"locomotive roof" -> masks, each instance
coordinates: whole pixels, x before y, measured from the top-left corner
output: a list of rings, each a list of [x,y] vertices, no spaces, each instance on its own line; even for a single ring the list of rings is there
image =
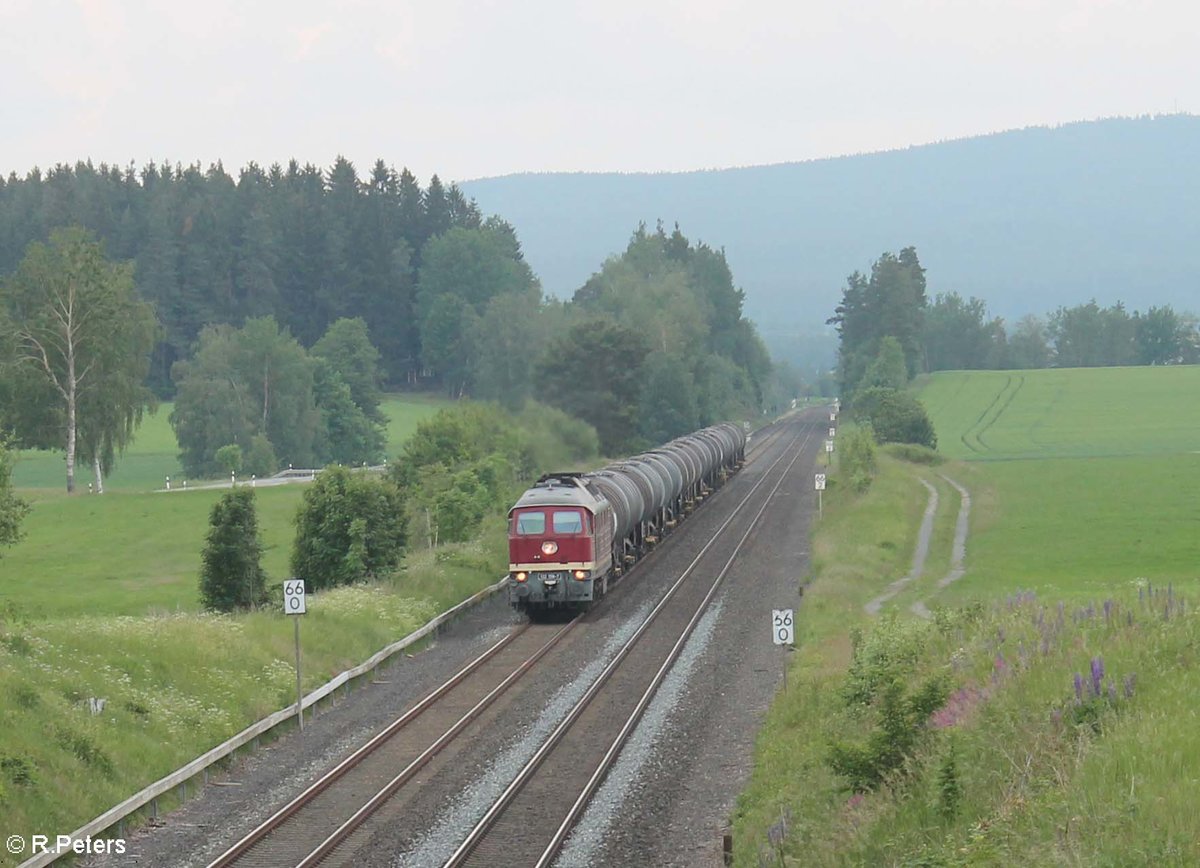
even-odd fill
[[[535,485],[524,492],[512,509],[542,506],[579,506],[594,512],[601,506],[601,501],[585,488],[579,474],[551,474],[538,481]]]

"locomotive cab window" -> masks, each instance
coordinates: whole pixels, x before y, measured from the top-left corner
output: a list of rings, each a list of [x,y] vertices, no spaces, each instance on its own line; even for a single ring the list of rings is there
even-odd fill
[[[540,511],[519,512],[515,518],[516,533],[522,535],[531,535],[544,534],[546,527],[546,517],[544,512]]]
[[[559,534],[578,534],[584,532],[583,516],[579,511],[575,510],[567,511],[554,511],[552,521],[554,533]]]

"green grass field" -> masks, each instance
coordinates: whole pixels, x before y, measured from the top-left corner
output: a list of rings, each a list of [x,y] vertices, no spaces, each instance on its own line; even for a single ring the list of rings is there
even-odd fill
[[[1200,444],[1200,384],[1200,367],[1160,367],[991,372],[942,372],[927,379],[919,393],[934,420],[941,452],[970,462],[959,474],[976,495],[967,550],[967,575],[945,593],[948,601],[1029,588],[1061,595],[1088,595],[1131,584],[1138,578],[1196,584],[1200,573]]]
[[[45,618],[91,614],[142,615],[157,612],[197,611],[199,559],[211,507],[222,495],[221,490],[141,494],[116,491],[97,497],[46,494],[38,497],[25,524],[26,537],[0,559],[0,604],[12,606],[31,617]],[[264,565],[273,582],[286,577],[293,530],[292,520],[305,489],[302,484],[257,489],[258,520],[266,549]]]
[[[925,379],[919,394],[934,421],[940,451],[949,457],[970,460],[1200,454],[1200,366],[1092,368],[1058,370],[942,372]]]
[[[127,453],[119,459],[113,473],[105,480],[106,490],[147,492],[162,488],[168,475],[177,484],[185,478],[178,462],[178,448],[173,431],[168,421],[173,406],[170,402],[160,405],[156,413],[146,417]],[[387,395],[381,406],[388,420],[386,454],[390,458],[398,455],[404,442],[415,430],[418,423],[449,403],[446,399],[422,394]],[[14,486],[24,489],[65,489],[65,462],[62,452],[28,450],[20,454],[13,473]],[[91,467],[77,467],[77,485],[84,491],[93,478]]]

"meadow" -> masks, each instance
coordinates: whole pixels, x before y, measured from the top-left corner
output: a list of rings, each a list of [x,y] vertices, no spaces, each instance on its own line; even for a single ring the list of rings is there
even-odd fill
[[[935,423],[939,451],[948,457],[974,461],[1200,454],[1200,366],[1097,368],[1000,371],[941,372],[923,379],[918,393]]]
[[[31,617],[48,618],[89,614],[138,615],[197,611],[197,570],[210,510],[220,496],[220,490],[159,492],[167,475],[180,482],[174,436],[168,422],[169,403],[145,420],[127,454],[121,459],[102,496],[65,496],[61,455],[26,451],[17,464],[13,482],[35,506],[25,523],[26,538],[0,558],[0,605]],[[287,576],[295,513],[303,494],[303,484],[257,489],[258,518],[265,548],[264,566],[274,583]],[[424,396],[390,396],[382,405],[389,420],[387,454],[397,455],[420,421],[433,415],[446,401]]]
[[[146,416],[126,454],[119,459],[113,472],[105,481],[106,491],[148,492],[163,488],[167,477],[177,486],[185,479],[178,461],[178,446],[168,418],[174,405],[166,401],[152,414]],[[444,398],[420,394],[387,395],[380,405],[388,421],[385,453],[389,458],[398,455],[404,442],[415,430],[420,421],[431,416],[448,403]],[[23,489],[65,490],[65,461],[61,451],[25,450],[18,455],[13,475],[14,486]],[[84,491],[93,480],[92,468],[81,466],[77,468],[77,486]]]
[[[976,495],[967,555],[967,575],[945,594],[950,602],[984,594],[1005,594],[1022,587],[1062,596],[1097,594],[1144,579],[1200,588],[1200,498],[1200,400],[1200,367],[1145,367],[993,372],[949,372],[929,376],[918,393],[934,421],[941,453],[965,461],[960,478]]]

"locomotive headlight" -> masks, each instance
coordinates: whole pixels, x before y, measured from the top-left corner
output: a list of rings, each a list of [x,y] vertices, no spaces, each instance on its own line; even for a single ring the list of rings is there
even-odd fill
[[[558,550],[558,544],[554,541],[548,540],[542,543],[541,548],[542,552],[547,555],[555,554]]]
[[[582,570],[575,570],[574,575],[575,579],[580,580],[584,580],[587,576],[586,571]]]
[[[514,575],[517,582],[525,582],[527,578],[527,574],[524,572],[518,572]]]

